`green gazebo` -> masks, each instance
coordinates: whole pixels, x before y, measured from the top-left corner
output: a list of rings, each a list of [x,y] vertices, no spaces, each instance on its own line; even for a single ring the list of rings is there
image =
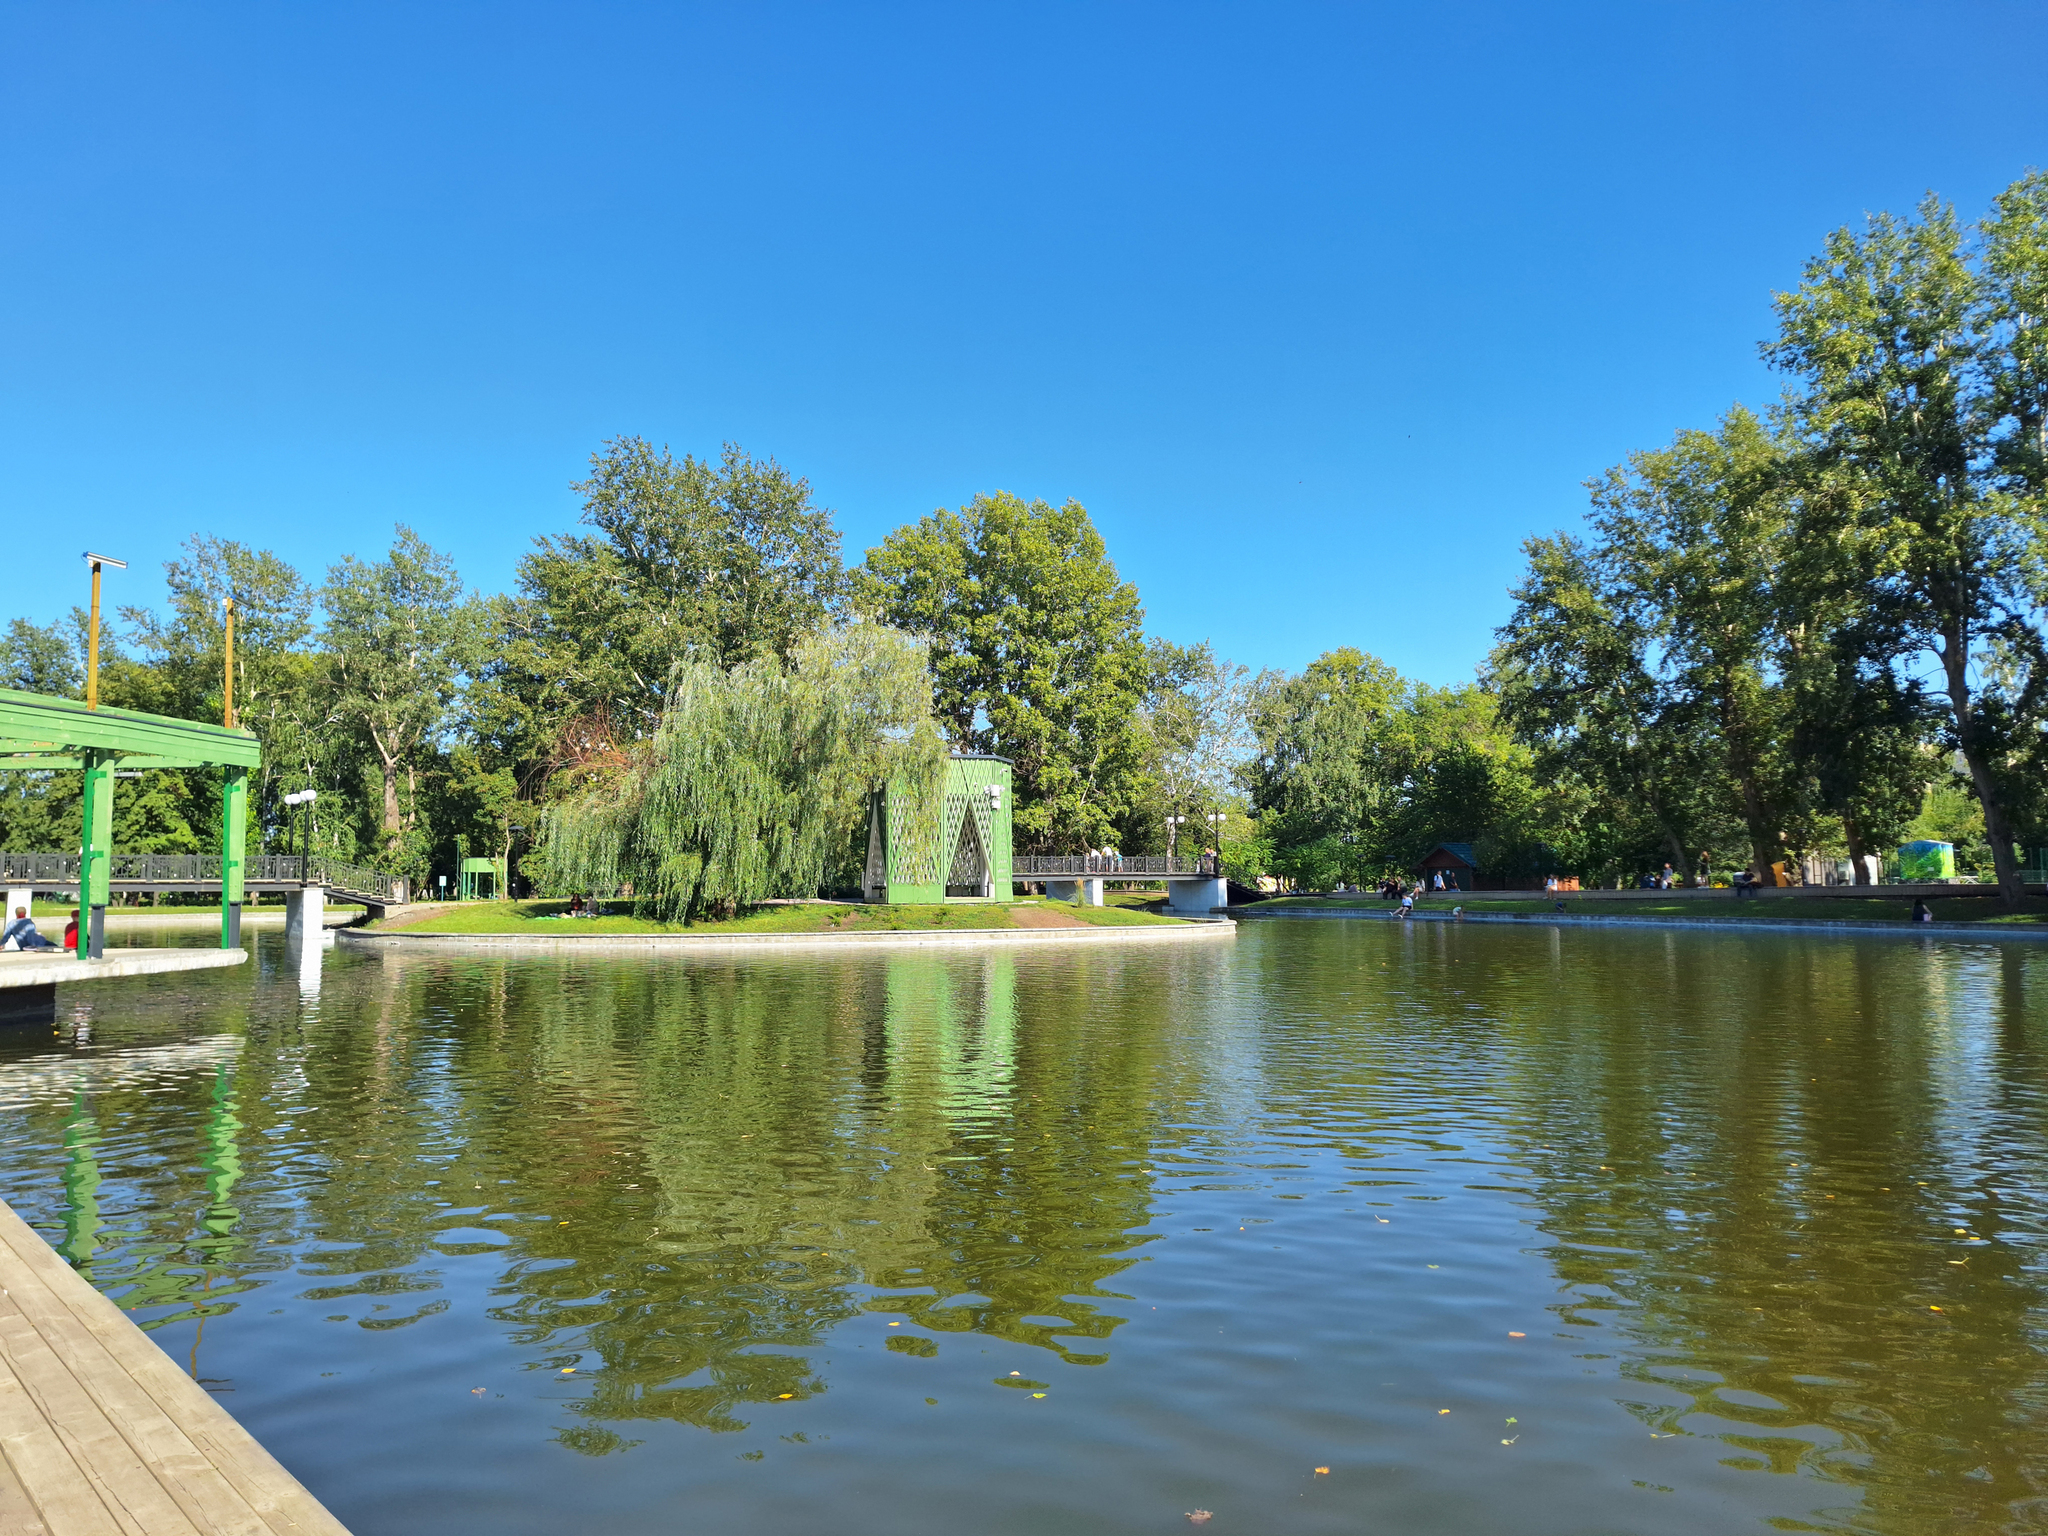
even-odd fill
[[[1009,899],[1012,888],[1012,777],[1010,760],[990,755],[955,754],[948,765],[942,808],[936,829],[918,830],[904,787],[893,782],[871,795],[868,850],[863,883],[864,898],[872,902],[913,903]]]
[[[220,880],[222,891],[222,948],[239,948],[244,887],[248,773],[262,763],[259,743],[249,731],[12,690],[0,690],[0,769],[43,771],[63,769],[83,770],[83,800],[79,904],[85,919],[79,945],[79,958],[99,959],[104,951],[104,921],[110,886],[114,776],[161,768],[219,767],[222,771]]]

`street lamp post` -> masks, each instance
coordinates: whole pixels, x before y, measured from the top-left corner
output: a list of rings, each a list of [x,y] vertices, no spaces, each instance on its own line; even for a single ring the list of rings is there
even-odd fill
[[[97,670],[99,647],[99,624],[101,573],[103,565],[126,570],[127,562],[86,551],[84,557],[90,568],[91,576],[87,679],[86,684],[86,706],[88,710],[97,710]]]
[[[1215,857],[1216,866],[1220,868],[1220,847],[1222,826],[1227,819],[1227,813],[1220,811],[1206,815],[1205,819],[1210,825],[1210,845]]]

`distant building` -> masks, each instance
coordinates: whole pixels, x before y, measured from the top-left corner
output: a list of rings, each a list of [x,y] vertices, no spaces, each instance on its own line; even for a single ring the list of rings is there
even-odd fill
[[[1439,843],[1411,870],[1429,888],[1435,888],[1437,873],[1442,873],[1444,887],[1469,891],[1477,888],[1479,872],[1472,845],[1468,843]]]

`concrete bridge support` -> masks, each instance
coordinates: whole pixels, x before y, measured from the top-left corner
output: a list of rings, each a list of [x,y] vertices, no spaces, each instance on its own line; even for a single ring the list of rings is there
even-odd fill
[[[325,889],[318,886],[311,886],[286,893],[286,935],[289,943],[310,939],[317,941],[324,926]]]
[[[1178,914],[1208,916],[1213,908],[1226,905],[1228,901],[1226,880],[1219,878],[1169,880],[1167,910]]]
[[[1104,905],[1104,880],[1097,878],[1076,879],[1046,879],[1047,896],[1054,900],[1072,902],[1098,907]]]

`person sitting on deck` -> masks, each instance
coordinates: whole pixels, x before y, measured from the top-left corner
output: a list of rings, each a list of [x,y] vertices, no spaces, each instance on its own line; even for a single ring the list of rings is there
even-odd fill
[[[79,946],[79,909],[73,909],[63,935],[63,948],[75,952]]]
[[[1414,893],[1404,893],[1401,900],[1400,909],[1400,915],[1404,920],[1412,915],[1414,904]]]
[[[58,947],[40,934],[26,906],[18,906],[15,911],[14,919],[0,936],[0,946],[13,950],[49,950]]]

